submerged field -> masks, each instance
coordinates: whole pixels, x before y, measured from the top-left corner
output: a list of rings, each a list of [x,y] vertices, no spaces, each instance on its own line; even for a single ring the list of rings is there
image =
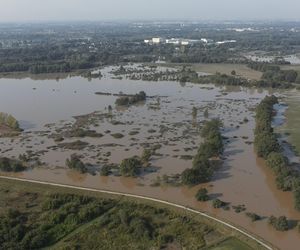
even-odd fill
[[[30,167],[27,171],[16,173],[1,173],[23,178],[137,194],[169,201],[200,210],[239,226],[283,249],[293,249],[300,241],[300,235],[293,226],[286,232],[277,232],[267,224],[267,218],[272,215],[279,216],[286,215],[291,225],[300,219],[299,213],[294,210],[292,195],[277,190],[275,183],[274,176],[261,159],[257,159],[253,147],[253,132],[255,125],[254,117],[256,105],[267,95],[274,92],[261,89],[233,87],[218,87],[211,84],[196,84],[167,81],[137,81],[129,80],[124,77],[115,77],[109,73],[113,68],[101,69],[103,79],[88,79],[76,76],[62,79],[43,79],[35,80],[28,78],[12,79],[0,78],[0,101],[1,111],[11,114],[17,118],[23,131],[19,136],[0,138],[1,157],[25,160]],[[179,181],[181,172],[192,166],[192,160],[203,138],[199,135],[204,122],[218,117],[223,123],[221,131],[225,143],[224,152],[210,182],[194,187],[182,186]],[[126,158],[134,156],[141,157],[145,149],[151,149],[151,154],[142,171],[134,178],[120,176],[119,165]],[[130,96],[143,91],[147,94],[147,99],[128,106],[118,106],[114,103],[122,93]],[[82,173],[69,168],[66,162],[75,152],[88,169]],[[195,199],[195,195],[199,189],[204,187],[208,190],[209,202],[200,202]],[[226,209],[216,209],[211,205],[214,199],[220,199],[226,203]],[[246,216],[246,212],[259,214],[261,220],[253,222]],[[237,247],[242,243],[232,243],[229,239],[218,247]],[[107,165],[110,171],[102,171]],[[15,98],[11,98],[10,93],[15,93]],[[125,236],[124,243],[128,240]]]

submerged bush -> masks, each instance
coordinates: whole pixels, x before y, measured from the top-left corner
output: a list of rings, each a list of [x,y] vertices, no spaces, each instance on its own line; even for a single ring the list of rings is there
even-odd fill
[[[85,165],[76,154],[72,154],[74,155],[71,155],[70,159],[67,159],[66,161],[66,165],[71,169],[77,170],[78,171],[82,173],[86,173],[88,171]]]
[[[141,160],[137,157],[130,157],[132,158],[125,159],[121,162],[120,167],[120,173],[122,176],[129,177],[133,177],[138,175],[140,169],[142,164]]]

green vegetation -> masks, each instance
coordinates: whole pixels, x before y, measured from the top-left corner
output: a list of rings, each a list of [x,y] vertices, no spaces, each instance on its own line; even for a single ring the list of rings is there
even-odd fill
[[[293,93],[288,94],[284,101],[288,106],[288,108],[285,113],[286,118],[285,123],[284,125],[279,128],[280,130],[279,132],[288,136],[288,141],[297,155],[300,155],[300,132],[299,128],[300,118],[299,114],[300,112],[299,92],[298,91]]]
[[[214,157],[218,157],[223,151],[223,142],[221,134],[219,130],[222,124],[219,120],[212,120],[206,122],[201,132],[201,136],[204,138],[204,142],[200,146],[193,160],[193,168],[184,170],[182,173],[182,183],[185,185],[196,185],[202,183],[208,182],[212,176],[214,169],[212,162],[211,163],[210,158]]]
[[[270,225],[271,225],[278,231],[285,231],[289,230],[289,224],[287,218],[285,216],[281,216],[277,218],[278,217],[272,216],[270,216],[268,221]]]
[[[26,168],[22,163],[22,162],[16,160],[10,159],[6,157],[0,157],[0,171],[9,172],[20,172],[25,170]]]
[[[212,202],[212,206],[215,208],[221,208],[226,206],[228,204],[226,202],[222,201],[219,199],[214,199]]]
[[[245,205],[239,205],[235,206],[232,206],[232,207],[236,213],[240,213],[245,211],[246,209]]]
[[[198,201],[202,201],[202,202],[210,200],[209,199],[208,192],[206,188],[203,188],[199,189],[195,196]]]
[[[120,133],[115,133],[110,135],[116,139],[120,139],[124,137],[124,135]]]
[[[129,95],[125,96],[125,95],[120,97],[116,99],[115,104],[119,106],[129,106],[135,104],[139,102],[147,100],[146,99],[146,93],[144,91],[140,91],[139,93],[132,96]]]
[[[135,155],[135,157],[127,158],[129,159],[124,159],[121,163],[119,169],[120,167],[120,173],[122,176],[129,177],[134,177],[138,175],[140,171],[142,164],[142,163],[138,156],[137,158]]]
[[[175,245],[181,248],[192,249],[205,248],[214,249],[225,244],[240,245],[239,250],[257,249],[257,245],[248,239],[241,237],[243,241],[248,241],[252,248],[238,239],[233,232],[227,229],[219,229],[217,225],[202,218],[194,216],[156,204],[144,203],[138,201],[95,193],[89,193],[87,197],[84,191],[65,189],[42,185],[17,182],[6,180],[0,180],[0,244],[2,249],[38,249],[46,247],[53,249],[121,249],[125,246],[131,249],[164,249]]]
[[[71,169],[77,170],[78,171],[82,173],[86,173],[88,171],[85,165],[81,160],[79,156],[75,154],[71,155],[70,159],[67,159],[66,161],[66,165]]]
[[[141,157],[141,160],[143,164],[148,164],[153,153],[153,150],[149,149],[144,149]]]
[[[239,240],[238,240],[235,238],[230,238],[225,240],[220,244],[219,244],[216,246],[209,248],[209,250],[251,250],[251,248],[247,245]]]
[[[252,62],[248,65],[249,68],[263,72],[262,79],[262,80],[277,83],[275,82],[290,83],[295,83],[298,77],[298,72],[294,70],[281,70],[280,66],[268,63]]]
[[[20,129],[18,121],[11,115],[1,112],[0,113],[0,126],[5,126],[11,129],[16,131],[20,131]]]
[[[248,212],[247,211],[246,216],[250,218],[252,222],[256,221],[261,220],[261,216],[258,215],[254,213]]]
[[[281,148],[277,140],[277,138],[274,132],[271,124],[273,115],[273,105],[279,102],[275,96],[266,96],[258,106],[256,110],[256,120],[255,139],[254,143],[257,154],[265,159],[267,164],[273,171],[276,176],[277,187],[284,191],[293,191],[294,193],[295,208],[300,211],[300,177],[298,172],[294,170],[289,166],[288,161],[281,151]]]
[[[58,146],[65,149],[74,150],[81,150],[88,146],[88,143],[86,142],[82,142],[84,141],[77,140],[77,141],[66,143],[62,143],[58,144]]]

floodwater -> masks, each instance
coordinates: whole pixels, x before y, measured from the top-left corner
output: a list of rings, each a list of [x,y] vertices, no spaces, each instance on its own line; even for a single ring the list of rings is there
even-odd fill
[[[277,190],[273,174],[264,164],[262,160],[257,158],[253,149],[254,108],[269,91],[244,88],[218,87],[207,85],[182,84],[174,82],[149,82],[112,79],[108,72],[112,69],[105,69],[103,78],[89,80],[79,77],[73,77],[60,80],[6,79],[0,79],[0,103],[1,111],[12,114],[19,120],[24,132],[17,138],[0,138],[1,156],[15,157],[32,150],[44,165],[15,175],[24,178],[117,191],[149,196],[181,204],[205,211],[227,221],[242,227],[272,243],[282,249],[298,249],[300,242],[300,235],[296,229],[285,232],[277,232],[269,226],[266,219],[253,223],[242,213],[237,213],[233,210],[213,209],[210,202],[204,203],[197,202],[194,197],[199,187],[190,188],[164,185],[155,187],[151,184],[160,176],[177,174],[192,166],[192,161],[181,159],[181,155],[194,155],[201,140],[199,131],[204,119],[204,110],[208,108],[209,118],[219,118],[225,123],[221,133],[229,139],[225,147],[223,165],[217,170],[211,182],[203,186],[207,187],[212,198],[218,198],[233,205],[245,205],[248,212],[253,212],[266,217],[272,215],[279,216],[284,215],[293,221],[300,220],[300,213],[294,210],[292,194],[282,192]],[[125,158],[135,155],[141,155],[144,147],[161,145],[151,160],[151,171],[145,172],[139,178],[128,178],[113,176],[101,177],[97,171],[106,163],[119,163]],[[104,135],[100,138],[66,138],[63,143],[79,140],[89,143],[83,150],[69,150],[58,147],[51,134],[64,134],[77,123],[73,116],[89,114],[94,122],[86,122],[82,125]],[[116,108],[114,104],[117,97],[94,94],[100,92],[134,94],[143,90],[151,97],[146,102],[124,109]],[[65,166],[65,160],[73,153],[81,154],[84,162],[90,163],[90,169],[94,170],[96,175],[82,174],[69,170]],[[121,133],[125,136],[119,140],[110,135],[115,133]],[[196,117],[192,116],[192,107],[197,107],[198,112]],[[109,104],[113,107],[111,116],[107,116]],[[133,131],[139,131],[134,135],[129,135]],[[246,117],[248,122],[243,121]]]

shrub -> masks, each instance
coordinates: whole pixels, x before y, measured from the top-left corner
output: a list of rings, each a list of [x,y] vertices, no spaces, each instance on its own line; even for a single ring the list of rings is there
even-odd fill
[[[21,162],[16,160],[10,159],[6,157],[1,157],[0,160],[0,170],[6,172],[17,172],[24,171],[26,168]]]
[[[271,216],[268,221],[270,225],[271,225],[278,231],[287,231],[289,228],[289,224],[287,218],[285,216],[281,216],[277,218],[275,216]]]
[[[202,188],[200,189],[199,189],[196,195],[196,199],[199,201],[203,201],[202,202],[210,200],[209,199],[208,192],[206,188]]]
[[[88,171],[85,165],[76,154],[72,154],[74,155],[71,155],[71,158],[66,160],[66,165],[71,169],[77,170],[78,171],[82,173],[86,173]]]
[[[120,167],[120,172],[122,176],[131,177],[137,176],[139,172],[139,170],[142,164],[139,158],[137,157],[130,157],[132,158],[125,159],[121,162]]]
[[[212,203],[213,207],[216,208],[220,208],[226,206],[226,203],[218,199],[214,199]]]

